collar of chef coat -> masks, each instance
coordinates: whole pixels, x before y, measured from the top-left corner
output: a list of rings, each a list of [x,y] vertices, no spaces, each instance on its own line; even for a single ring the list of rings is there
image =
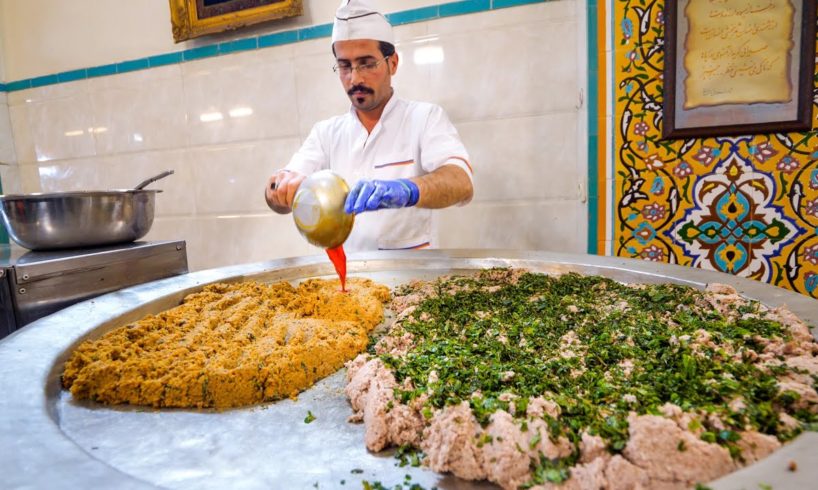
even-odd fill
[[[384,121],[393,110],[397,103],[398,98],[393,87],[393,93],[387,102],[381,115],[378,121],[369,134],[369,138],[373,137],[378,133],[379,133]],[[349,111],[352,116],[358,123],[363,130],[366,131],[366,129],[358,116],[357,110],[354,105],[350,105]]]

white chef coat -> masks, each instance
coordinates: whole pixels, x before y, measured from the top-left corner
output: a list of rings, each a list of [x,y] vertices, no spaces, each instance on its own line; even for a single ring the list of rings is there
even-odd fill
[[[354,107],[347,113],[317,123],[299,150],[285,168],[307,175],[319,170],[329,169],[343,177],[351,188],[361,179],[388,179],[411,178],[430,173],[444,165],[455,165],[463,169],[471,180],[472,171],[468,155],[455,128],[441,107],[435,104],[403,100],[393,95],[387,103],[379,121],[369,135],[357,116]],[[411,208],[385,209],[357,214],[352,231],[344,246],[347,251],[413,249],[437,246],[437,232],[431,209]]]

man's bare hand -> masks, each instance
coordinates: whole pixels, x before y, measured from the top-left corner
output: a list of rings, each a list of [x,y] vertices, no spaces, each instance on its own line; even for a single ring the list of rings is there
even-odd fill
[[[267,185],[265,191],[265,198],[268,205],[272,210],[280,214],[286,214],[292,211],[292,206],[295,194],[301,183],[306,177],[300,173],[286,170],[279,170],[268,179]]]

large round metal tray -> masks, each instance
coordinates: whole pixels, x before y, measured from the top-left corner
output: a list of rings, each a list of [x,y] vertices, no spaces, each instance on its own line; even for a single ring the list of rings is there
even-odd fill
[[[86,338],[95,338],[116,327],[179,304],[183,297],[211,282],[249,280],[268,282],[333,275],[332,267],[324,256],[314,256],[202,271],[122,290],[76,305],[27,326],[0,343],[0,481],[3,488],[361,488],[361,480],[378,481],[391,488],[409,476],[414,483],[448,489],[493,488],[490,484],[466,482],[420,468],[400,467],[390,454],[368,454],[363,445],[363,426],[346,423],[350,410],[342,392],[343,371],[330,376],[302,394],[297,401],[288,400],[221,412],[198,410],[153,410],[131,407],[108,407],[74,400],[59,387],[62,365],[73,347]],[[520,267],[547,273],[571,271],[602,275],[625,282],[674,282],[701,288],[710,282],[732,283],[743,295],[773,307],[785,304],[812,326],[818,325],[818,301],[776,287],[720,273],[619,258],[534,252],[478,250],[383,252],[350,255],[349,274],[368,277],[389,285],[494,266]],[[755,488],[766,483],[777,489],[808,488],[818,480],[818,433],[806,433],[767,459],[710,484],[715,488]],[[309,410],[318,418],[308,425],[303,421]],[[797,471],[787,471],[791,460],[797,463]]]

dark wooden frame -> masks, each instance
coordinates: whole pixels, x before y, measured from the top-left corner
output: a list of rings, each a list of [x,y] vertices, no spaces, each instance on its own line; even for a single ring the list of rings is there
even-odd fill
[[[800,68],[797,84],[797,118],[789,121],[761,121],[749,124],[731,124],[727,120],[724,125],[680,128],[675,127],[676,104],[675,97],[677,88],[676,71],[679,50],[676,44],[677,32],[678,0],[666,0],[664,13],[665,23],[665,48],[663,120],[662,135],[664,139],[672,139],[765,133],[807,131],[811,129],[815,67],[816,27],[816,0],[792,0],[796,2],[803,1],[801,20],[801,48],[798,61]]]

